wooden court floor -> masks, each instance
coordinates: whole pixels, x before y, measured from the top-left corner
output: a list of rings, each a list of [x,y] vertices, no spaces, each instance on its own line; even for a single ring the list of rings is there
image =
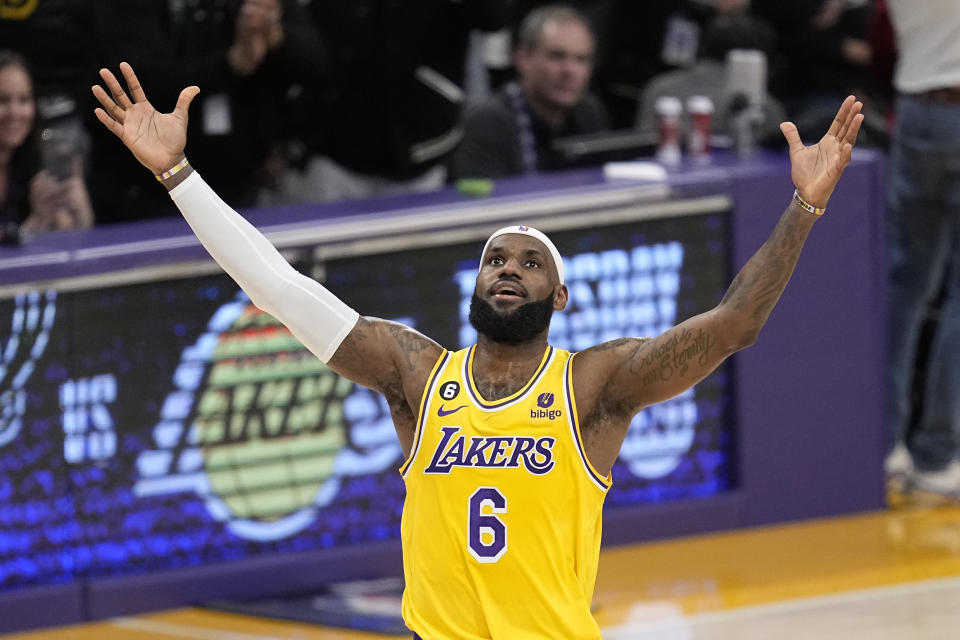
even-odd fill
[[[929,640],[960,637],[960,505],[920,506],[905,503],[885,511],[615,548],[602,551],[594,602],[595,612],[607,640],[745,640],[760,639]],[[114,619],[96,623],[2,636],[0,640],[128,640],[371,640],[397,637],[345,631],[189,608]]]

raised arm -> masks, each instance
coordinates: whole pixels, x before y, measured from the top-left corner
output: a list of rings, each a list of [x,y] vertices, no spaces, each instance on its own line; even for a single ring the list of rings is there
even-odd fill
[[[99,72],[110,94],[100,86],[93,86],[93,93],[103,107],[95,109],[97,118],[125,144],[139,161],[161,179],[177,206],[208,252],[250,297],[254,304],[284,323],[303,344],[338,373],[358,383],[385,393],[394,411],[415,412],[428,374],[442,350],[437,344],[406,326],[362,317],[318,283],[296,271],[260,232],[219,198],[186,161],[184,154],[189,105],[200,89],[191,86],[183,90],[172,113],[158,113],[148,101],[130,64],[121,63],[120,68],[130,93],[129,97],[113,74],[105,68]],[[405,447],[413,432],[399,434]],[[407,421],[398,421],[398,431],[404,431]]]
[[[676,396],[704,378],[731,354],[754,343],[774,306],[783,292],[797,262],[806,239],[820,213],[808,211],[804,204],[822,211],[849,161],[863,117],[860,113],[862,105],[851,96],[845,100],[826,135],[815,145],[804,147],[793,123],[781,123],[781,129],[789,144],[792,179],[798,192],[780,218],[769,238],[740,270],[722,300],[715,308],[687,320],[657,337],[643,339],[627,338],[600,345],[580,354],[575,361],[575,389],[581,416],[602,416],[604,423],[594,436],[585,433],[592,462],[601,469],[613,463],[631,418],[643,407]]]

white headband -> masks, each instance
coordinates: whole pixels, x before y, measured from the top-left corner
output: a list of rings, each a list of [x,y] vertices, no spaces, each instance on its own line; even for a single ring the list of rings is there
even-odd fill
[[[509,234],[518,234],[531,236],[543,243],[551,254],[557,270],[559,281],[562,285],[564,283],[565,271],[562,259],[560,253],[552,242],[545,234],[538,230],[527,226],[512,226],[502,228],[493,233],[488,239],[485,244],[481,256],[481,268],[483,257],[487,251],[492,241],[499,236]]]

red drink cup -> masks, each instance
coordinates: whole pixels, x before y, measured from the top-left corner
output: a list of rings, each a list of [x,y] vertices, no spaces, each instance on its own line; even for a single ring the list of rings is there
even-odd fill
[[[687,138],[687,151],[694,162],[705,162],[709,159],[711,127],[711,120],[714,109],[712,101],[707,96],[691,96],[687,101],[687,111],[689,118],[689,130]]]
[[[678,98],[669,96],[664,96],[657,99],[655,104],[658,126],[659,138],[656,157],[664,165],[677,165],[681,158],[681,150],[680,146],[681,132],[682,104]]]

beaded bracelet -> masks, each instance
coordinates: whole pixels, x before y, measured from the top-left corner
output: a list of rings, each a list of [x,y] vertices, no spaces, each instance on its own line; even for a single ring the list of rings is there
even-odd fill
[[[794,202],[803,209],[817,216],[821,216],[825,212],[825,208],[819,208],[805,201],[799,194],[797,190],[794,191],[793,198]]]
[[[168,170],[159,175],[155,175],[157,180],[162,182],[170,178],[189,165],[188,159],[184,158],[184,159],[172,167]]]

